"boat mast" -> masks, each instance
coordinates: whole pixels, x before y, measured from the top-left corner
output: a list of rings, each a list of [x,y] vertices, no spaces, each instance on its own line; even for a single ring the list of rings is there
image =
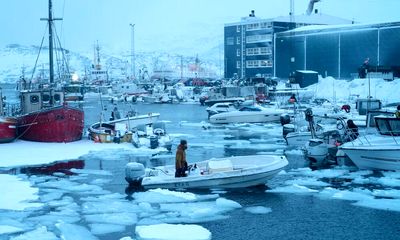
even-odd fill
[[[52,0],[49,0],[48,5],[48,18],[42,18],[39,20],[43,20],[48,22],[49,30],[49,74],[50,74],[49,79],[51,86],[54,82],[54,75],[53,56],[53,28],[52,30],[53,25],[53,21],[58,20],[62,20],[62,18],[53,18],[52,13]]]

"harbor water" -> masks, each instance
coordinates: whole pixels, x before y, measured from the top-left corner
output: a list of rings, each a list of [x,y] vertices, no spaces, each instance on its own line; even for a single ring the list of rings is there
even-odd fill
[[[164,221],[174,223],[188,223],[201,225],[210,231],[213,239],[241,239],[245,240],[256,239],[398,239],[400,231],[400,213],[396,207],[384,209],[366,204],[353,204],[357,201],[368,200],[364,191],[383,190],[399,190],[400,186],[389,186],[377,181],[364,183],[351,181],[363,175],[364,179],[380,179],[381,173],[366,172],[332,167],[312,171],[301,150],[288,149],[282,136],[282,126],[278,123],[219,125],[210,125],[207,120],[207,113],[204,106],[197,104],[151,104],[127,102],[112,102],[104,97],[101,105],[99,97],[93,96],[80,103],[85,111],[85,128],[97,121],[109,118],[114,105],[123,114],[133,110],[141,114],[156,112],[161,113],[160,120],[166,123],[167,132],[174,138],[172,151],[152,155],[144,154],[131,155],[128,151],[115,151],[105,154],[88,153],[76,160],[83,162],[82,167],[86,172],[103,171],[111,173],[103,175],[89,174],[77,180],[81,184],[91,184],[101,182],[101,188],[111,193],[118,193],[133,202],[137,193],[144,190],[129,188],[124,178],[125,165],[129,162],[136,161],[144,163],[147,167],[174,164],[176,147],[181,138],[188,141],[187,159],[189,164],[215,157],[222,157],[238,155],[285,154],[290,163],[283,172],[274,178],[265,186],[234,190],[215,189],[196,191],[181,190],[202,196],[215,194],[238,203],[241,207],[230,210],[215,218],[209,218],[212,214],[183,221]],[[135,239],[135,224],[127,224],[124,230],[98,235],[98,239],[118,239],[129,236]],[[30,176],[44,176],[48,174],[57,180],[57,174],[38,171],[37,167],[20,166],[18,171],[23,172]],[[78,205],[85,201],[80,193],[65,191],[64,195],[71,197]],[[3,86],[3,93],[9,100],[16,99],[11,86]],[[48,214],[53,210],[47,207],[43,210],[31,213],[29,219]],[[342,194],[350,192],[359,193],[358,197],[341,197],[337,194],[328,194],[330,190]],[[83,214],[77,224],[88,228],[93,227]],[[6,212],[0,210],[0,216],[8,216]],[[46,194],[38,183],[40,194]],[[8,239],[9,236],[0,235],[0,239]],[[301,187],[306,181],[307,189]],[[61,180],[69,177],[60,175]],[[273,191],[277,189],[286,189],[283,191]],[[102,115],[101,107],[104,111]]]

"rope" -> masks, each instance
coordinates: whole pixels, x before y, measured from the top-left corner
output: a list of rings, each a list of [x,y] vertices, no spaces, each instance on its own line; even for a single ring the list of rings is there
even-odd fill
[[[45,32],[42,38],[40,46],[38,55],[35,62],[34,68],[32,72],[31,79],[30,77],[30,82],[32,82],[34,73],[35,73],[37,65],[38,60],[40,56],[41,50],[43,46],[45,35],[46,34],[48,25],[46,25]]]

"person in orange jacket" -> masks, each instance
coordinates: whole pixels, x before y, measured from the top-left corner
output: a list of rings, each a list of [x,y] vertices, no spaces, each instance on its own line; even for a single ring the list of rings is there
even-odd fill
[[[187,163],[186,158],[186,154],[185,150],[187,149],[187,141],[185,140],[181,140],[180,143],[177,148],[176,155],[176,159],[175,166],[176,168],[175,177],[186,177],[186,173],[185,172],[187,169],[188,164]]]

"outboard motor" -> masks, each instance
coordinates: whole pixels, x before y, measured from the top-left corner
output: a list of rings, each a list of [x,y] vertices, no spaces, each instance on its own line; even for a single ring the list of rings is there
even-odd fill
[[[140,184],[141,182],[141,181],[145,175],[145,169],[143,164],[135,162],[131,162],[127,164],[125,170],[125,178],[128,183],[133,184]]]
[[[295,132],[295,126],[292,124],[287,124],[283,125],[283,138],[286,138],[287,134],[292,133],[290,132]]]
[[[313,163],[318,164],[322,164],[322,163],[328,155],[329,152],[327,144],[321,139],[310,139],[307,143],[305,147],[306,153],[306,157]]]
[[[159,142],[158,137],[159,136],[153,135],[151,136],[150,137],[150,148],[153,149],[157,148],[159,146]]]
[[[283,127],[285,124],[289,124],[290,122],[290,115],[285,113],[286,114],[282,114],[280,117],[280,122]]]

